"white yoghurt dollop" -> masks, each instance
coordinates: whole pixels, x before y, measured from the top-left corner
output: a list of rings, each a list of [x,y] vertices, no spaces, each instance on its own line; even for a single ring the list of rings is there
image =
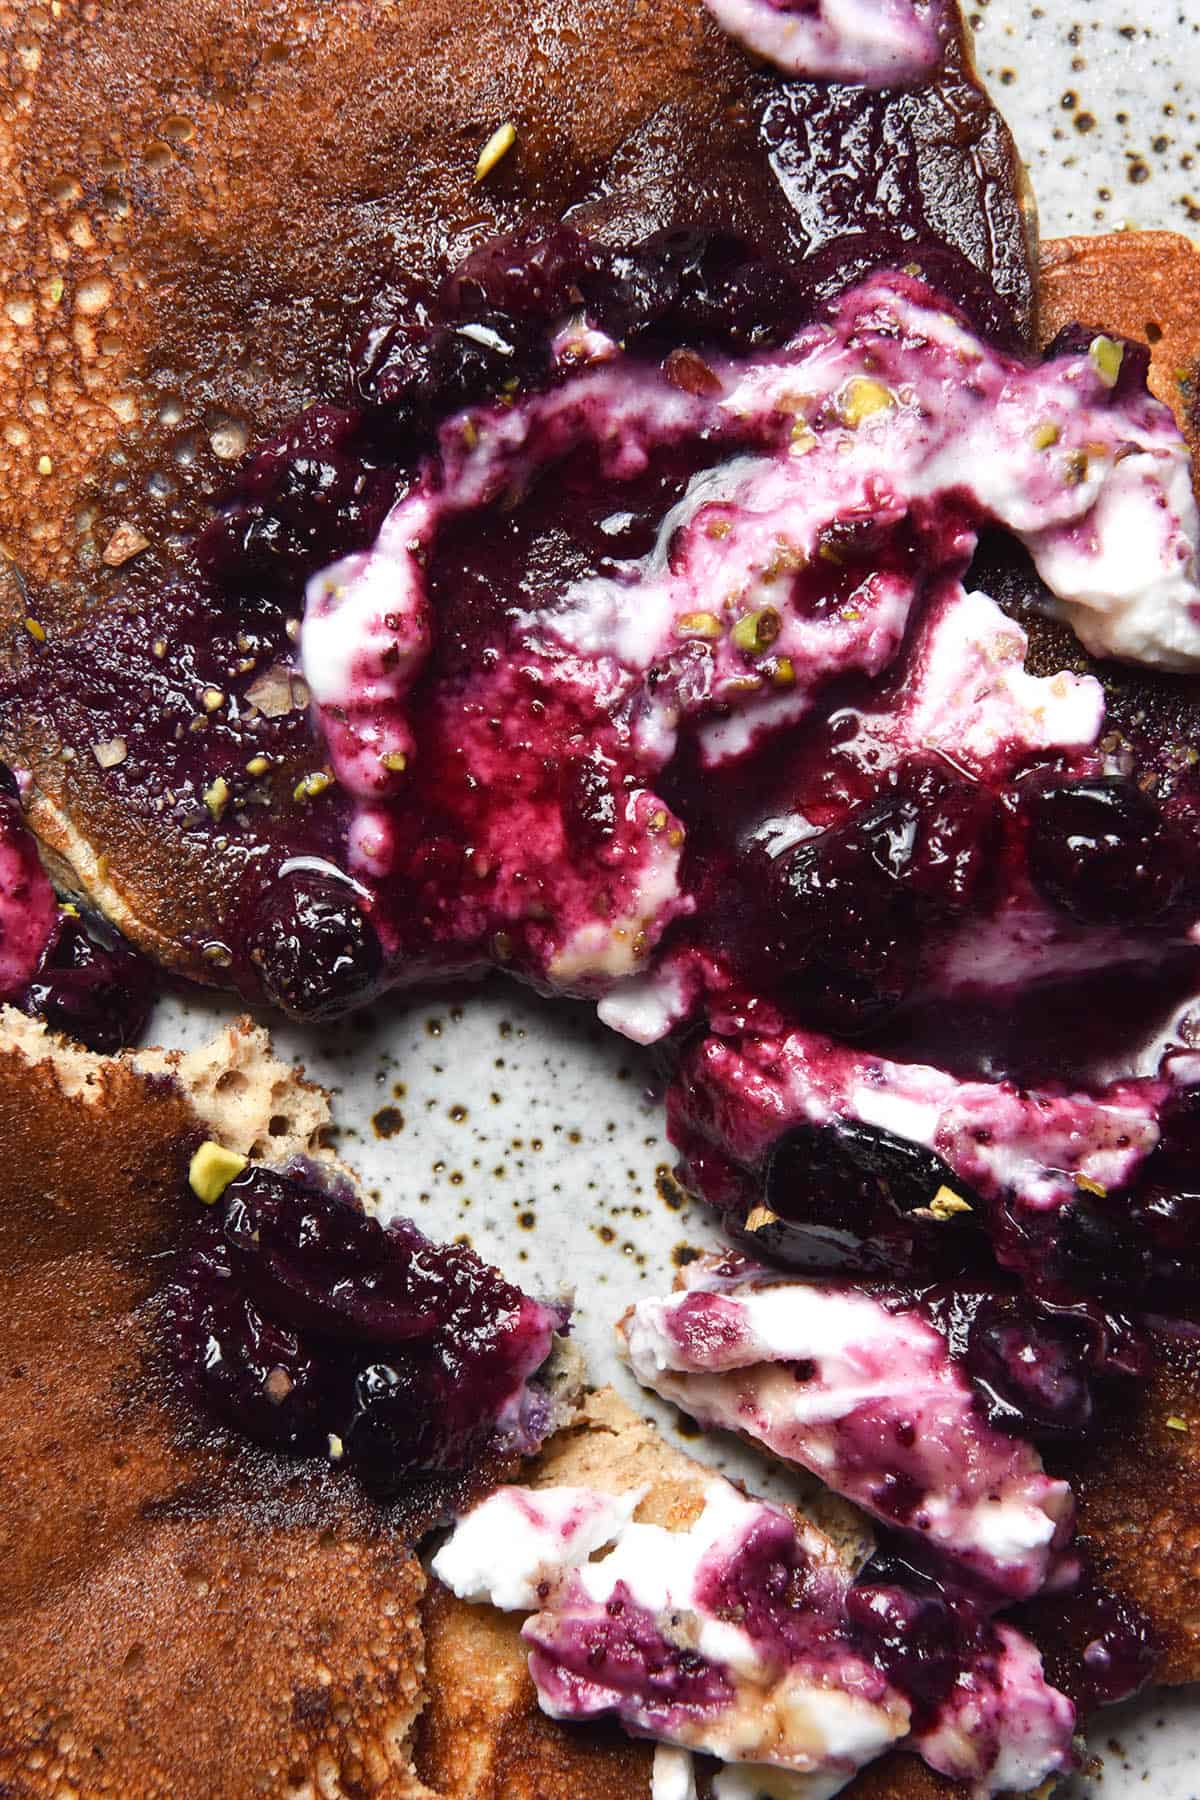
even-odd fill
[[[878,87],[905,84],[930,74],[940,59],[946,12],[940,0],[811,0],[794,8],[764,0],[704,0],[720,27],[744,46],[790,75],[829,79]]]

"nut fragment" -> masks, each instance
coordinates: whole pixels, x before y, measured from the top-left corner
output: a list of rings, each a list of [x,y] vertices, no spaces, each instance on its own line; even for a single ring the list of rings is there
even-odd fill
[[[296,784],[293,790],[293,799],[298,802],[304,802],[318,796],[327,790],[333,783],[333,776],[324,770],[312,772],[302,778]]]
[[[201,1144],[190,1160],[188,1175],[189,1187],[204,1204],[212,1205],[220,1198],[228,1186],[248,1165],[248,1157],[209,1139]]]
[[[840,405],[842,419],[849,427],[856,427],[870,416],[893,409],[896,403],[894,394],[882,382],[866,377],[853,377],[846,385],[841,394]]]
[[[757,1204],[748,1213],[745,1222],[745,1228],[752,1232],[756,1232],[779,1221],[779,1215],[763,1204]]]
[[[936,1221],[944,1222],[956,1216],[974,1211],[971,1205],[951,1188],[943,1184],[938,1190],[929,1205],[928,1212]]]
[[[731,635],[734,645],[745,654],[757,655],[769,648],[779,636],[782,622],[779,613],[771,606],[741,616],[734,624]]]
[[[263,1385],[268,1399],[275,1405],[282,1404],[292,1391],[294,1384],[286,1369],[280,1365],[276,1365],[269,1372]]]
[[[102,562],[109,567],[119,567],[139,554],[149,546],[150,539],[130,522],[122,521],[115,528],[101,556]]]
[[[1111,388],[1115,386],[1121,372],[1125,352],[1122,344],[1107,336],[1097,336],[1089,345],[1089,357],[1097,373],[1105,385]]]
[[[722,628],[719,618],[711,612],[701,611],[680,615],[676,622],[675,630],[677,635],[688,638],[714,640],[720,637]]]
[[[721,393],[723,385],[721,379],[705,360],[694,351],[686,348],[676,348],[669,353],[664,364],[664,372],[668,381],[680,391],[696,396],[711,396]]]
[[[517,135],[515,126],[510,121],[500,126],[490,137],[480,153],[476,165],[474,178],[476,182],[481,182],[515,145]]]
[[[127,741],[120,736],[94,743],[91,748],[96,761],[100,768],[107,769],[118,766],[127,758]]]
[[[214,821],[219,822],[225,811],[230,798],[230,789],[224,777],[218,775],[203,791],[203,802]]]

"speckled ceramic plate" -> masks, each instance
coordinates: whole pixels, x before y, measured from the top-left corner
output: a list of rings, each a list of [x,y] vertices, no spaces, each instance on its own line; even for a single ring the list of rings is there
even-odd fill
[[[496,982],[406,1007],[390,1003],[330,1033],[276,1029],[276,1043],[333,1092],[342,1150],[386,1212],[406,1212],[434,1234],[465,1235],[534,1291],[573,1286],[579,1303],[578,1333],[595,1377],[632,1389],[611,1350],[611,1323],[641,1292],[668,1287],[687,1248],[716,1241],[702,1210],[688,1206],[672,1182],[653,1057],[606,1034],[584,1007],[547,1005],[518,989]],[[1133,225],[1200,229],[1200,0],[979,0],[970,13],[982,69],[1008,115],[1030,167],[1046,236]],[[1077,1785],[1076,1795],[1199,1800],[1200,1775],[1193,1748],[1200,1725],[1200,1698],[1178,1694],[1146,1699],[1106,1716],[1092,1743],[1103,1767]],[[218,1002],[165,1006],[156,1024],[167,1042],[195,1043],[213,1027]],[[711,1441],[700,1453],[729,1467],[727,1447]]]

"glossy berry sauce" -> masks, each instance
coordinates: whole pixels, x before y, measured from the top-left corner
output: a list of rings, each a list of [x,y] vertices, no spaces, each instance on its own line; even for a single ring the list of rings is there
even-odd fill
[[[105,1054],[136,1042],[144,1029],[157,989],[157,976],[151,966],[100,919],[59,905],[22,816],[18,784],[7,769],[0,764],[0,999],[45,1020],[51,1028]]]
[[[433,1243],[406,1219],[384,1227],[362,1212],[342,1183],[321,1178],[314,1166],[299,1163],[282,1172],[251,1167],[231,1184],[182,1249],[167,1294],[176,1357],[189,1391],[228,1424],[281,1454],[343,1459],[373,1491],[385,1494],[422,1475],[461,1469],[486,1451],[532,1453],[551,1426],[547,1396],[529,1384],[548,1356],[555,1332],[566,1328],[569,1309],[532,1301],[462,1245]]]

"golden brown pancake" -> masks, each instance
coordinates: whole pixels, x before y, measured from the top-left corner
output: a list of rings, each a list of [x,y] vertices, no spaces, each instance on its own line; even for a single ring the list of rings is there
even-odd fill
[[[159,1346],[158,1299],[172,1248],[194,1203],[185,1191],[189,1155],[202,1138],[215,1135],[246,1152],[270,1125],[270,1107],[312,1117],[314,1096],[252,1041],[236,1103],[193,1059],[165,1058],[168,1074],[53,1046],[28,1020],[0,1014],[0,1157],[6,1170],[0,1239],[0,1792],[25,1800],[111,1795],[123,1800],[211,1800],[214,1795],[423,1795],[411,1769],[409,1736],[424,1696],[420,1602],[426,1582],[409,1545],[439,1509],[440,1497],[417,1495],[408,1508],[380,1508],[326,1464],[273,1458],[216,1427],[177,1398]],[[258,1080],[263,1107],[246,1104]]]

